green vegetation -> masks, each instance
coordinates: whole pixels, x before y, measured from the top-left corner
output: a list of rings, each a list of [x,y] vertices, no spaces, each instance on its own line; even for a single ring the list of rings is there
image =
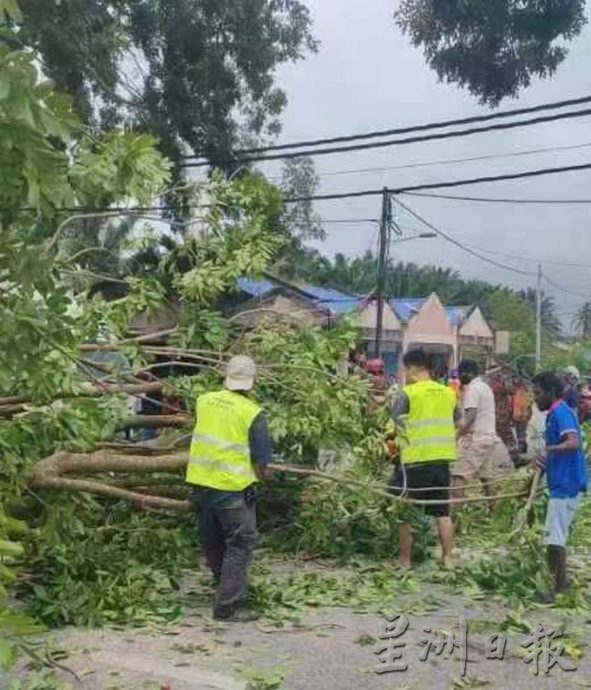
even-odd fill
[[[443,3],[432,0],[404,0],[396,12],[397,23],[410,38],[414,46],[422,48],[427,63],[437,74],[439,78],[466,88],[484,104],[495,106],[505,97],[515,97],[536,78],[547,78],[553,75],[567,55],[566,43],[579,35],[586,22],[584,0],[555,3],[540,3],[533,0],[494,0],[484,3],[477,0],[454,0]]]

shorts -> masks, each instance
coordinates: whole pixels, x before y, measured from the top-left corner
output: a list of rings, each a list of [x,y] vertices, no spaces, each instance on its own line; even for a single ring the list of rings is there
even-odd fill
[[[469,481],[476,479],[487,481],[495,478],[498,472],[498,468],[504,464],[505,457],[508,453],[504,445],[496,435],[480,436],[466,435],[458,441],[458,458],[452,469],[452,475]]]
[[[545,527],[544,544],[549,545],[565,547],[567,542],[571,524],[582,501],[583,494],[579,492],[578,496],[571,498],[550,498],[548,504]]]
[[[404,483],[404,472],[406,476],[406,489],[414,489],[408,493],[408,498],[422,500],[435,500],[448,501],[450,497],[450,461],[430,461],[397,467],[389,483],[390,491],[397,495],[402,494]],[[434,517],[445,517],[449,515],[450,503],[435,503],[421,506],[427,515]],[[422,491],[420,490],[429,487],[434,487],[436,490]]]

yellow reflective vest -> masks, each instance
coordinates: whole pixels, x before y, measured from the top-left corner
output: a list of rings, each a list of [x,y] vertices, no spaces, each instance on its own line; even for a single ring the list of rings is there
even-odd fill
[[[437,461],[454,461],[456,457],[456,435],[454,421],[454,413],[456,405],[456,396],[452,389],[431,380],[426,380],[407,385],[402,390],[409,400],[409,413],[403,416],[404,430],[399,434],[401,455],[401,463],[408,464]]]
[[[251,462],[249,443],[249,430],[252,423],[261,410],[260,406],[245,396],[235,392],[224,390],[218,392],[206,393],[198,398],[196,408],[196,425],[194,430],[186,476],[186,481],[191,484],[226,491],[241,491],[253,483],[258,481]]]

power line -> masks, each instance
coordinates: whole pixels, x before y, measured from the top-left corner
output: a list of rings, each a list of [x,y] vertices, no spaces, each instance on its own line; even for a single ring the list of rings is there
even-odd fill
[[[563,287],[548,277],[547,275],[543,274],[542,276],[546,281],[549,284],[559,290],[568,294],[581,298],[588,301],[591,297],[591,291],[586,294],[579,293]]]
[[[591,109],[537,117],[519,121],[495,124],[480,128],[471,128],[450,132],[436,133],[393,140],[356,144],[331,148],[322,148],[314,149],[305,152],[305,156],[314,156],[396,146],[435,140],[440,140],[461,137],[493,131],[500,131],[520,127],[586,116],[591,114]],[[248,156],[244,158],[235,158],[231,159],[238,163],[262,162],[300,157],[304,154],[298,152],[290,152],[261,156]],[[210,163],[205,161],[182,164],[181,168],[190,168],[209,167]]]
[[[433,231],[454,245],[473,256],[491,265],[520,275],[531,276],[536,276],[537,272],[526,271],[502,264],[481,254],[470,246],[461,242],[438,228],[428,221],[406,204],[399,199],[395,199],[396,203],[418,220]],[[566,293],[588,300],[591,296],[591,292],[586,296],[563,287],[542,273],[542,277],[552,286]]]
[[[484,183],[495,182],[526,178],[566,172],[571,172],[591,169],[591,163],[577,165],[539,169],[495,176],[486,176],[443,182],[427,183],[395,188],[391,188],[390,192],[394,194],[402,194],[421,190],[456,187]],[[288,198],[283,199],[285,203],[296,203],[302,201],[313,201],[334,200],[348,198],[354,198],[366,196],[376,196],[382,194],[382,189],[372,189],[349,192]]]
[[[354,224],[370,222],[373,223],[379,223],[378,219],[372,218],[361,218],[339,219],[322,219],[321,217],[320,222],[323,224]]]
[[[404,192],[410,196],[448,200],[471,202],[515,204],[542,204],[555,205],[570,204],[574,205],[581,204],[591,204],[591,199],[527,199],[505,198],[496,198],[450,195],[434,193]]]
[[[534,272],[522,270],[502,264],[479,253],[438,228],[423,217],[406,204],[399,199],[395,199],[396,203],[431,230],[462,250],[483,261],[496,267],[522,275],[529,276],[536,276]]]
[[[591,163],[584,164],[538,169],[494,176],[484,176],[457,180],[418,184],[394,188],[390,188],[390,194],[410,194],[417,191],[444,188],[450,188],[476,184],[497,182],[541,176],[546,175],[587,170],[591,169]],[[55,211],[74,213],[83,213],[92,214],[104,212],[111,212],[111,216],[150,212],[160,212],[171,210],[171,206],[161,205],[160,206],[98,207],[79,206],[75,207],[55,207]],[[347,192],[283,198],[283,203],[296,203],[304,201],[318,201],[335,200],[382,195],[383,189],[367,189]],[[211,208],[211,204],[192,204],[187,208],[196,209]],[[154,219],[167,223],[169,219],[165,218]],[[363,219],[363,222],[375,222],[375,219]],[[35,212],[35,207],[21,209]],[[413,196],[432,196],[415,194]]]
[[[579,98],[546,103],[535,106],[515,109],[482,115],[431,122],[419,125],[372,131],[358,134],[325,138],[252,148],[240,149],[236,151],[236,155],[253,154],[322,145],[390,136],[460,125],[472,124],[519,115],[579,105],[590,102],[591,96],[585,96]],[[182,158],[192,159],[196,156],[189,155]]]
[[[581,149],[591,146],[591,142],[581,144],[555,147],[551,147],[501,154],[494,154],[470,157],[451,159],[443,159],[392,166],[371,167],[363,168],[355,168],[343,170],[315,173],[320,178],[325,177],[338,176],[352,174],[358,174],[393,171],[462,163],[526,156],[549,152],[554,152]],[[271,176],[271,180],[280,178]]]
[[[505,258],[535,263],[540,263],[568,267],[573,267],[591,269],[591,263],[587,264],[581,263],[547,259],[540,257],[536,257],[513,253],[501,252],[487,248],[466,243],[466,246],[477,251]]]

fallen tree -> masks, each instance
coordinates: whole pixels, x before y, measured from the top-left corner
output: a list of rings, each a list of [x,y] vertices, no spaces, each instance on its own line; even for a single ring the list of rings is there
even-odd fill
[[[189,510],[189,502],[122,488],[122,480],[92,480],[85,478],[71,478],[71,475],[98,475],[108,473],[128,475],[124,482],[126,486],[144,486],[148,483],[156,487],[170,484],[170,477],[158,478],[153,476],[149,482],[142,475],[160,473],[175,473],[180,476],[186,468],[188,457],[187,452],[173,452],[161,455],[120,455],[108,450],[101,450],[88,454],[78,454],[61,451],[38,462],[30,484],[33,489],[50,489],[87,492],[107,497],[126,500],[140,506],[183,512]],[[392,494],[376,483],[356,479],[352,477],[326,473],[309,468],[278,464],[269,464],[272,471],[331,482],[354,488],[372,497],[416,505],[424,505],[440,503],[438,499],[413,499],[412,494],[400,495]],[[451,498],[444,502],[451,504],[458,503],[485,502],[520,498],[529,494],[524,482],[522,490],[460,499]],[[537,486],[532,495],[537,493]]]

